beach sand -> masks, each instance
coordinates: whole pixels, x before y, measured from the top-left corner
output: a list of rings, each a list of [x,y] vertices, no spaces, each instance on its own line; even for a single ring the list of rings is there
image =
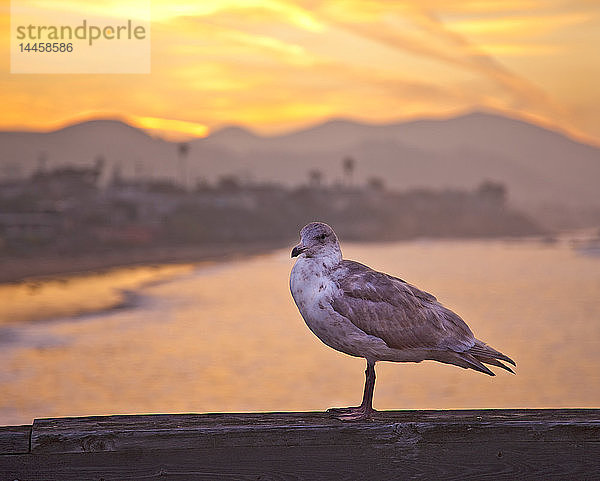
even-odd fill
[[[71,257],[58,257],[4,258],[0,271],[0,326],[25,322],[73,316],[110,309],[129,304],[133,301],[131,292],[142,286],[190,272],[200,264],[204,265],[211,262],[236,259],[245,256],[265,253],[282,246],[251,243],[149,248],[123,251],[119,250],[100,254]]]
[[[0,326],[62,317],[68,317],[125,306],[132,301],[129,292],[151,283],[156,282],[187,273],[194,268],[194,264],[174,264],[157,266],[133,266],[107,269],[103,271],[72,275],[66,275],[8,284],[0,284]]]

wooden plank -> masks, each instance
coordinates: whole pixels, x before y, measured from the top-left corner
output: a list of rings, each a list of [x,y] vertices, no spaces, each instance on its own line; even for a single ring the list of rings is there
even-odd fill
[[[521,442],[508,442],[427,444],[414,447],[390,445],[381,447],[332,445],[314,446],[274,446],[211,448],[141,452],[106,452],[0,456],[0,473],[4,474],[3,480],[52,481],[103,481],[222,480],[226,479],[247,480],[402,480],[407,479],[482,480],[590,480],[597,479],[600,471],[600,450],[597,442],[587,447],[576,443],[554,442]]]
[[[7,427],[0,426],[0,455],[11,454],[19,454],[28,453],[30,449],[30,438],[32,427],[31,425],[25,425],[21,426],[5,426]]]
[[[338,444],[347,445],[374,445],[432,443],[439,443],[460,439],[465,435],[472,442],[496,439],[531,441],[597,441],[600,437],[600,410],[481,410],[477,411],[391,411],[378,413],[372,422],[344,423],[323,413],[281,413],[154,415],[104,416],[98,417],[43,419],[34,421],[31,443],[31,453],[63,453],[171,449],[191,449],[236,446],[297,446]]]
[[[553,410],[402,411],[378,413],[372,422],[344,423],[321,413],[286,413],[153,415],[47,419],[35,420],[32,431],[32,451],[28,454],[0,455],[0,479],[38,481],[179,480],[183,481],[235,479],[243,480],[328,479],[366,480],[421,479],[472,480],[481,479],[508,480],[531,479],[598,479],[600,471],[600,410]]]

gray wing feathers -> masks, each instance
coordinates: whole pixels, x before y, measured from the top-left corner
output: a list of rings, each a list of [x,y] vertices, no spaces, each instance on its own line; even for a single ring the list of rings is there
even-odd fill
[[[391,348],[400,349],[421,349],[432,350],[432,359],[476,370],[491,375],[495,375],[483,364],[489,364],[513,372],[509,367],[502,364],[499,360],[515,365],[513,360],[474,337],[468,326],[458,315],[441,305],[434,296],[415,287],[398,278],[376,271],[360,263],[344,260],[335,276],[340,292],[332,297],[332,308],[367,334],[379,337]]]
[[[351,261],[343,261],[337,280],[340,291],[339,295],[334,296],[332,303],[334,309],[366,333],[379,337],[390,347],[398,349],[447,349],[457,352],[464,352],[475,345],[475,339],[471,331],[460,317],[440,304],[435,297],[397,278],[375,271],[364,265]]]

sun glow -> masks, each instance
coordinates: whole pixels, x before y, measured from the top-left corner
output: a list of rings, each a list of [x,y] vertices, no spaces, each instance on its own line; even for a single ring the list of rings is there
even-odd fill
[[[192,137],[203,137],[207,136],[209,132],[209,128],[205,125],[193,122],[179,120],[150,117],[145,117],[131,116],[129,123],[140,128],[154,132],[163,137],[172,140],[183,140]]]
[[[331,117],[349,117],[359,120],[384,121],[445,115],[449,111],[492,109],[521,117],[542,119],[544,123],[600,144],[600,98],[597,92],[600,76],[596,45],[600,44],[600,7],[594,2],[575,0],[567,4],[542,0],[422,0],[379,1],[331,0],[320,2],[304,0],[151,0],[151,75],[12,75],[5,71],[0,73],[3,107],[0,129],[30,128],[43,129],[81,116],[82,112],[112,112],[151,132],[172,137],[206,136],[210,128],[231,124],[244,124],[265,133],[316,122]],[[135,2],[148,0],[93,2],[69,0],[22,0],[64,12],[78,11],[132,18],[136,16]],[[0,29],[10,31],[10,18],[5,9]]]

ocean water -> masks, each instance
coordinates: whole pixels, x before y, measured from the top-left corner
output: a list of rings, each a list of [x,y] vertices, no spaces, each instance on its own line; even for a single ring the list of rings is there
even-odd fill
[[[364,379],[364,361],[332,350],[315,338],[305,325],[289,295],[288,278],[293,262],[286,249],[268,255],[174,271],[172,276],[127,290],[130,303],[118,309],[41,321],[26,321],[0,326],[0,425],[31,423],[33,418],[126,413],[324,410],[329,407],[355,405],[360,401]],[[496,368],[496,377],[428,361],[418,364],[378,363],[374,403],[377,409],[600,407],[600,257],[582,255],[566,242],[548,244],[532,241],[421,241],[387,244],[342,244],[344,255],[404,279],[437,296],[439,300],[462,316],[478,337],[517,361],[516,376]],[[108,274],[90,284],[88,296],[105,296],[114,279]],[[64,284],[62,294],[68,299],[69,283]]]

